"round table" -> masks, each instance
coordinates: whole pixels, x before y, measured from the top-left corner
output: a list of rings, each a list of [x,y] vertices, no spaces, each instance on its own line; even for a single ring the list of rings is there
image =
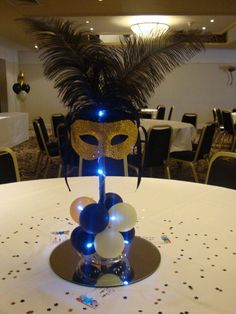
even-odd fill
[[[178,121],[165,120],[151,119],[141,119],[141,125],[148,131],[151,127],[155,126],[170,125],[172,128],[172,138],[171,143],[170,152],[179,151],[192,150],[192,142],[196,136],[196,131],[195,127],[191,124]]]
[[[98,199],[98,177],[81,177],[68,179],[72,192],[68,191],[63,178],[29,181],[0,185],[0,247],[1,251],[0,286],[0,313],[80,313],[107,313],[118,314],[125,312],[130,314],[141,313],[151,314],[162,313],[231,314],[236,313],[235,297],[236,285],[236,223],[235,190],[188,182],[161,179],[143,178],[140,187],[136,189],[137,179],[129,177],[106,177],[106,192],[115,192],[122,196],[123,200],[133,205],[137,211],[138,221],[136,225],[136,235],[148,240],[158,247],[161,254],[161,264],[154,274],[143,280],[134,284],[115,288],[90,288],[71,283],[62,279],[53,272],[49,264],[49,259],[53,249],[69,237],[69,233],[77,226],[69,216],[69,206],[76,197],[89,196]],[[81,295],[95,299],[99,305],[95,310],[77,300]],[[66,231],[63,236],[56,236],[57,231]],[[168,236],[169,241],[163,241],[162,235]],[[142,262],[145,263],[145,255]]]

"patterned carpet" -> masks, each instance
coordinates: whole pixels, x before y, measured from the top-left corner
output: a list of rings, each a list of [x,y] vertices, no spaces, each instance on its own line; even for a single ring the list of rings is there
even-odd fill
[[[19,145],[14,147],[13,149],[16,153],[21,179],[22,181],[27,180],[32,180],[37,179],[35,175],[35,168],[37,159],[37,155],[39,151],[37,143],[36,138],[32,136],[29,140]],[[187,166],[181,166],[176,163],[171,162],[170,166],[171,178],[178,180],[191,181],[193,182],[194,180],[191,169]],[[207,166],[206,162],[202,161],[197,165],[197,170],[199,177],[199,182],[204,182],[207,170]],[[59,159],[52,161],[49,172],[47,177],[52,178],[57,177],[58,173],[58,169],[60,161]],[[163,171],[158,169],[154,172],[154,176],[162,178],[164,177]],[[38,179],[43,177],[43,168],[39,175]]]

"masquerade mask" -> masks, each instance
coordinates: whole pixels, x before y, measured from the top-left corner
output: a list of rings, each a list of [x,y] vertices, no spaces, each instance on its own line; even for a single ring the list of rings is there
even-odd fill
[[[96,159],[104,156],[109,157],[115,159],[122,159],[127,156],[130,152],[132,146],[136,143],[138,132],[136,125],[130,120],[121,120],[107,123],[103,122],[102,123],[85,120],[76,120],[71,126],[71,142],[74,149],[83,159],[90,160]]]

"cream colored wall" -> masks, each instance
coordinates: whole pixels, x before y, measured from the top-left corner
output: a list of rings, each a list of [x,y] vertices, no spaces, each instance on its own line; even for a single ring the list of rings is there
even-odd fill
[[[44,77],[43,72],[42,65],[38,57],[37,53],[29,52],[30,51],[19,52],[19,57],[20,69],[24,72],[25,78],[26,83],[30,85],[30,91],[27,96],[24,102],[24,108],[29,114],[30,127],[32,127],[32,120],[38,116],[42,116],[49,128],[51,125],[51,115],[54,113],[66,113],[67,111],[57,95],[57,90],[53,86],[53,82],[48,80]]]
[[[232,85],[227,85],[228,74],[221,69],[222,65],[229,64],[236,65],[236,50],[218,49],[207,49],[206,51],[191,60],[191,62],[176,69],[166,77],[165,81],[157,88],[149,101],[149,106],[153,108],[160,104],[166,105],[167,109],[167,114],[171,105],[175,106],[173,114],[173,119],[180,120],[184,112],[194,112],[198,113],[198,127],[202,127],[205,122],[212,120],[212,108],[216,107],[232,109],[236,103],[236,76]],[[51,114],[57,112],[67,112],[57,95],[57,91],[53,87],[53,83],[44,78],[41,65],[35,53],[24,52],[19,55],[20,68],[25,74],[26,82],[30,85],[31,90],[24,104],[24,109],[29,112],[30,120],[35,116],[42,115],[49,124]]]
[[[17,99],[15,94],[12,89],[13,84],[16,83],[17,79],[18,71],[18,54],[16,50],[5,45],[0,43],[0,58],[5,60],[6,64],[6,71],[7,89],[8,107],[8,111],[11,112],[18,111],[22,111],[21,105]]]
[[[150,100],[150,107],[155,108],[159,103],[167,106],[167,115],[171,105],[175,106],[172,117],[175,120],[180,120],[184,112],[194,112],[198,114],[198,127],[201,128],[206,121],[211,121],[213,117],[212,112],[212,107],[218,107],[222,109],[231,109],[236,106],[236,72],[233,76],[234,78],[232,85],[229,85],[228,81],[229,77],[227,72],[222,70],[222,66],[227,64],[236,65],[236,50],[214,49],[208,49],[205,52],[191,60],[191,62],[176,69],[166,77],[165,81],[160,86]]]

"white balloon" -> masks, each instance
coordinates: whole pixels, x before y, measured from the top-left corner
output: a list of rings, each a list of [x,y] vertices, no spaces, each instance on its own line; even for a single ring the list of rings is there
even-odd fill
[[[110,218],[109,219],[109,226],[114,230],[118,231],[123,232],[127,231],[131,229],[135,226],[137,219],[137,215],[135,210],[134,207],[127,203],[118,203],[114,205],[109,209],[109,214]]]
[[[19,94],[18,93],[17,97],[20,101],[24,101],[26,99],[27,93],[23,90],[21,90]]]
[[[105,229],[105,230],[101,232],[96,235],[94,243],[95,249],[98,255],[104,258],[115,258],[122,254],[122,253],[124,249],[124,239],[121,233],[112,230],[108,228]]]
[[[121,279],[116,275],[115,274],[111,274],[107,273],[109,274],[105,274],[98,278],[97,283],[96,281],[96,286],[113,286],[122,285],[123,283]]]

